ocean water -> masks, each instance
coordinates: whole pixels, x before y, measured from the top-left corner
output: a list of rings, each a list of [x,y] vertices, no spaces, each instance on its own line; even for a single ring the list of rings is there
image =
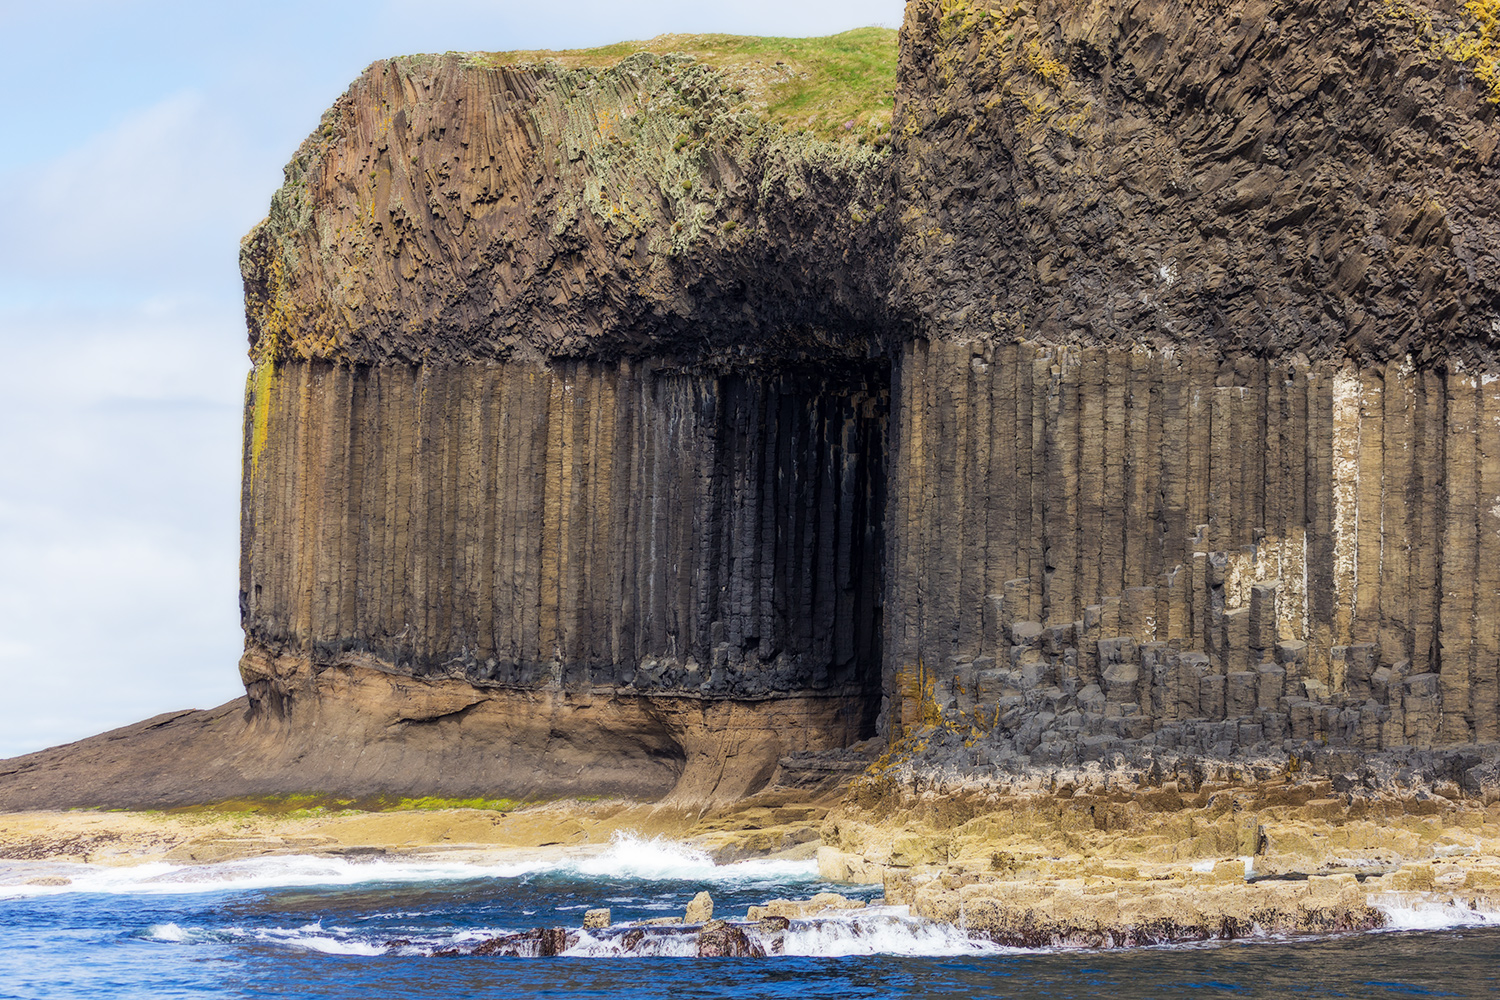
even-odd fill
[[[748,905],[829,890],[870,901],[879,888],[822,883],[809,862],[752,861],[719,866],[684,846],[624,837],[602,854],[570,861],[482,866],[455,863],[284,857],[196,867],[153,865],[126,869],[0,861],[0,998],[504,998],[931,997],[935,998],[1500,997],[1500,917],[1392,899],[1385,904],[1395,930],[1329,939],[1261,940],[1112,952],[1051,952],[1004,949],[911,917],[901,908],[876,906],[824,920],[794,921],[781,940],[782,953],[763,958],[696,958],[693,934],[662,927],[626,951],[620,932],[578,932],[585,909],[608,906],[616,922],[680,914],[695,892],[711,891],[718,917],[743,918]],[[498,934],[544,927],[572,927],[568,952],[552,958],[506,958],[467,953]]]

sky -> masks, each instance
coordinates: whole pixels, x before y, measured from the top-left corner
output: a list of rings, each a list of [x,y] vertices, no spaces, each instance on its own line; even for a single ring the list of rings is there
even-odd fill
[[[481,0],[243,3],[0,0],[0,93],[5,93],[5,139],[0,145],[0,630],[0,757],[14,756],[178,709],[212,707],[242,694],[236,667],[242,644],[237,612],[239,462],[243,393],[248,364],[237,261],[238,241],[263,215],[284,163],[327,106],[375,59],[415,52],[585,47],[679,31],[814,36],[872,24],[899,26],[903,0],[760,0],[756,2],[488,2]]]

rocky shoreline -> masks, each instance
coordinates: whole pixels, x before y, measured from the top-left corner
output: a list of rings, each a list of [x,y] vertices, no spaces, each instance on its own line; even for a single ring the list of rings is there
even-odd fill
[[[295,854],[364,860],[441,861],[475,864],[578,858],[600,854],[622,833],[664,838],[723,864],[763,858],[812,862],[829,882],[880,884],[884,893],[870,904],[827,892],[805,900],[769,899],[741,914],[719,914],[705,891],[678,917],[615,924],[601,900],[579,927],[539,928],[494,936],[435,953],[530,957],[575,954],[765,957],[782,954],[786,933],[875,934],[882,923],[949,928],[976,948],[1095,949],[1398,929],[1413,922],[1484,923],[1500,914],[1500,802],[1424,787],[1409,797],[1339,792],[1328,777],[1295,774],[1231,782],[1132,784],[1124,773],[1062,773],[1059,782],[925,782],[901,765],[870,768],[838,802],[837,792],[798,796],[785,788],[712,813],[625,802],[554,802],[507,811],[470,809],[256,813],[223,809],[164,812],[41,812],[0,814],[0,879],[66,888],[70,864],[121,866],[154,863],[195,866]]]
[[[1000,771],[931,767],[944,733],[929,732],[909,752],[921,755],[921,767],[898,751],[857,780],[823,826],[819,871],[827,879],[883,884],[886,901],[927,919],[949,922],[987,940],[1016,947],[1109,947],[1375,930],[1392,926],[1392,913],[1428,912],[1454,922],[1479,922],[1500,910],[1500,800],[1489,780],[1489,757],[1477,750],[1460,759],[1441,752],[1349,758],[1316,750],[1226,761],[1183,755],[1138,755],[1075,766]]]

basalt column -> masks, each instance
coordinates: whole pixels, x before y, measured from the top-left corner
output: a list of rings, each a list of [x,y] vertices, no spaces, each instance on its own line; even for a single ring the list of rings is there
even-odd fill
[[[247,653],[242,670],[256,711],[269,719],[311,717],[342,698],[339,678],[351,672],[407,679],[408,694],[382,710],[398,728],[434,712],[422,703],[444,682],[462,691],[462,707],[440,706],[442,716],[520,697],[629,703],[642,713],[681,714],[688,703],[740,705],[766,738],[752,769],[760,780],[783,752],[845,745],[871,733],[879,698],[886,393],[879,369],[745,375],[677,371],[646,363],[469,364],[352,366],[265,362],[254,371],[247,421],[243,585]],[[632,736],[672,772],[705,752],[675,724]],[[588,730],[588,713],[556,709],[550,726]],[[721,719],[694,739],[735,743],[734,725]],[[790,720],[771,703],[794,705]]]
[[[907,485],[892,502],[889,676],[893,717],[905,728],[930,722],[933,710],[1019,744],[1025,754],[1130,740],[1219,751],[1298,739],[1367,750],[1495,741],[1500,713],[1500,578],[1500,382],[1456,372],[1422,372],[1409,362],[1372,365],[1216,359],[1206,354],[916,341],[901,357],[896,394],[902,409],[891,476]]]

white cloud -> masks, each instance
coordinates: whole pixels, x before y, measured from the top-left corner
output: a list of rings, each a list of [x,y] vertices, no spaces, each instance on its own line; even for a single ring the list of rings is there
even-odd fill
[[[263,211],[268,195],[261,180],[245,167],[246,154],[235,133],[200,95],[188,91],[163,100],[42,164],[17,169],[0,176],[0,210],[10,236],[0,243],[0,262],[12,280],[19,276],[147,277],[153,282],[202,276],[209,268],[231,276],[236,266],[237,244],[223,235],[247,229]]]
[[[0,428],[0,629],[0,757],[38,749],[175,708],[208,707],[238,695],[237,547],[238,463],[243,376],[247,365],[237,310],[160,301],[152,306],[97,314],[61,308],[0,312]]]

